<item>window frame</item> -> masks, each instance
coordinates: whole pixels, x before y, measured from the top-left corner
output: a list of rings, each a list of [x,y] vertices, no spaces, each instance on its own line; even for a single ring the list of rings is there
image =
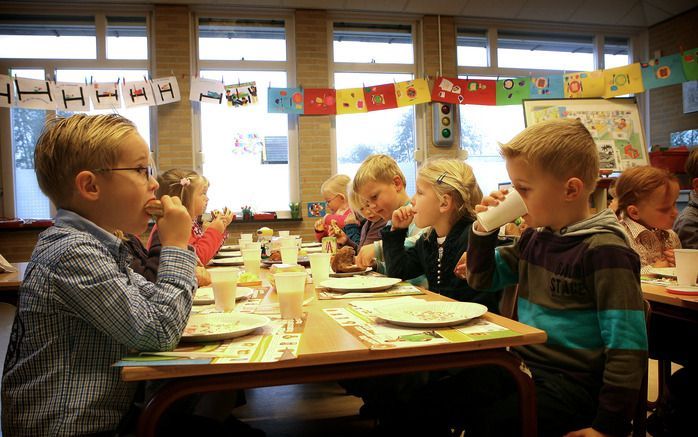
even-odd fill
[[[294,15],[292,12],[258,13],[244,11],[237,13],[206,8],[194,8],[192,31],[193,44],[192,65],[192,71],[198,73],[203,70],[260,71],[285,71],[287,76],[287,87],[297,87],[296,72],[295,31]],[[213,16],[220,19],[242,19],[283,20],[286,40],[286,61],[234,60],[199,60],[199,19]],[[298,114],[288,114],[288,155],[289,177],[289,197],[291,202],[298,202],[301,198],[299,163]],[[192,102],[192,124],[194,168],[198,173],[203,174],[203,159],[201,119],[201,102]],[[267,102],[261,102],[257,103],[264,106]]]
[[[103,69],[122,70],[135,69],[153,71],[152,7],[146,6],[140,7],[136,6],[123,9],[101,9],[97,10],[93,7],[76,5],[72,7],[54,7],[53,8],[25,6],[16,6],[0,7],[0,13],[48,15],[59,17],[63,16],[86,15],[94,16],[96,35],[96,59],[48,59],[4,58],[0,59],[0,71],[8,71],[12,69],[43,69],[47,78],[55,81],[56,71],[63,69],[87,69],[98,70]],[[147,60],[107,59],[107,16],[141,16],[145,18],[148,49]],[[15,176],[11,124],[11,108],[0,108],[0,159],[2,163],[2,216],[12,217],[16,216],[15,199]],[[155,109],[150,107],[150,137],[151,151],[157,163],[157,117]],[[49,200],[51,217],[56,214],[56,206]],[[46,111],[47,117],[53,116],[56,111]],[[23,217],[30,220],[35,217]]]
[[[349,15],[345,14],[333,14],[328,17],[327,23],[328,35],[328,82],[330,87],[334,88],[334,79],[335,73],[387,73],[412,74],[414,78],[424,77],[422,41],[419,37],[423,22],[421,18],[407,16],[399,18],[389,17],[377,14],[366,15],[360,14]],[[378,25],[383,24],[392,25],[399,24],[411,26],[411,30],[414,64],[375,63],[360,63],[334,62],[334,22]],[[415,157],[420,155],[417,150],[427,150],[426,131],[426,105],[414,105],[415,117]],[[332,175],[337,173],[337,142],[336,115],[331,119],[330,132],[330,167]],[[414,161],[418,167],[420,161]]]

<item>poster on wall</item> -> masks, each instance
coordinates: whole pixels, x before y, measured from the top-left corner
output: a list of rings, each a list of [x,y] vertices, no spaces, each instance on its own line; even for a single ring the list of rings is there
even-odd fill
[[[0,74],[0,107],[10,107],[14,102],[14,85],[10,76]]]
[[[304,88],[304,115],[329,115],[336,114],[336,90],[329,88]]]
[[[256,82],[247,82],[245,83],[241,83],[225,85],[225,98],[229,107],[239,107],[252,105],[258,103],[258,93],[257,91]]]
[[[414,105],[422,103],[427,103],[431,101],[431,94],[428,82],[424,79],[414,79],[416,80],[399,82],[395,84],[397,103],[398,107]]]
[[[106,109],[113,109],[115,110],[120,108],[121,104],[119,82],[107,82],[105,83],[93,83],[90,87],[89,97],[92,102],[92,105],[95,110]]]
[[[682,58],[680,54],[673,54],[675,55],[666,56],[651,60],[646,63],[640,63],[643,83],[645,89],[652,89],[681,83],[686,80],[683,69]]]
[[[155,102],[155,104],[160,105],[177,102],[181,100],[180,90],[179,89],[177,80],[175,76],[169,76],[171,77],[158,78],[151,80],[151,86]]]
[[[682,88],[683,112],[686,113],[698,112],[698,80],[695,81],[685,82],[682,84]]]
[[[54,94],[54,83],[48,80],[21,78],[15,78],[16,95],[17,99],[16,102],[18,107],[26,109],[36,109],[55,110],[57,106]]]
[[[571,99],[549,100],[527,100],[523,102],[526,127],[551,119],[564,118],[579,119],[587,128],[593,137],[598,149],[602,169],[617,171],[622,171],[635,166],[648,165],[648,156],[638,109],[634,98],[628,99]]]
[[[190,84],[190,90],[189,101],[196,101],[211,104],[221,104],[225,95],[224,85],[220,80],[208,79],[193,77]]]
[[[270,87],[268,90],[268,113],[304,114],[303,90],[300,88],[276,88]]]
[[[155,106],[155,99],[154,99],[150,82],[146,80],[141,81],[134,81],[124,82],[122,89],[123,100],[126,108],[138,106]]]
[[[73,83],[57,82],[55,85],[58,107],[59,110],[70,111],[90,111],[90,101],[88,93],[89,86],[83,83]]]

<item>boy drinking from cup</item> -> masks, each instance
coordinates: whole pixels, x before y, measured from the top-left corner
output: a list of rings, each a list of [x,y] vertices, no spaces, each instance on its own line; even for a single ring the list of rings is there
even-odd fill
[[[515,348],[531,372],[536,388],[539,436],[626,436],[629,432],[647,362],[647,341],[639,274],[640,266],[637,254],[627,246],[623,230],[610,210],[606,209],[593,216],[587,200],[594,189],[599,168],[598,152],[591,136],[581,122],[574,120],[552,120],[528,127],[502,148],[507,170],[515,188],[522,197],[529,212],[523,217],[530,226],[513,245],[497,247],[497,231],[486,233],[477,221],[472,229],[467,257],[467,281],[476,290],[496,290],[518,283],[518,316],[520,321],[546,331],[549,340],[543,344]],[[459,396],[458,401],[467,426],[476,435],[516,435],[516,430],[507,427],[518,425],[513,389],[504,387],[501,391],[488,390],[487,399]],[[461,372],[460,379],[480,387],[500,387],[501,375],[484,376],[475,370]],[[507,192],[497,191],[485,197],[475,210],[483,211],[503,200]]]
[[[81,114],[54,120],[46,126],[36,145],[35,158],[37,179],[42,190],[58,208],[54,225],[41,234],[34,250],[21,287],[17,316],[14,322],[2,384],[2,429],[9,435],[86,435],[114,433],[129,410],[136,390],[136,384],[122,381],[119,367],[111,366],[130,350],[165,351],[176,346],[187,322],[196,285],[195,273],[196,255],[187,248],[192,219],[177,197],[162,196],[163,214],[158,220],[163,248],[156,282],[152,283],[131,270],[129,250],[114,233],[118,231],[139,234],[145,232],[150,217],[144,206],[154,199],[158,185],[149,162],[150,150],[130,121],[118,115],[89,116]]]

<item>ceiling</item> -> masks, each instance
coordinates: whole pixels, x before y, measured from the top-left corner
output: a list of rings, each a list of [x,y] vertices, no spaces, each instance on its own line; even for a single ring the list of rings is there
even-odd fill
[[[558,23],[629,26],[636,27],[649,27],[698,6],[698,0],[578,0],[569,4],[558,0],[102,0],[95,3],[182,4],[191,4],[211,6],[233,6],[299,9],[303,8],[342,11],[444,15],[498,19],[553,22]],[[9,3],[31,3],[33,0],[17,0]]]

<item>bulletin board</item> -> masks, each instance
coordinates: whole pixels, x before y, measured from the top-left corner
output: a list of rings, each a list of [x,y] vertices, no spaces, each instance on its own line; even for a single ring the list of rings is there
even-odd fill
[[[647,150],[637,104],[634,98],[608,99],[592,98],[590,99],[528,100],[524,100],[523,104],[526,126],[530,126],[545,120],[561,118],[575,118],[580,120],[588,129],[596,143],[599,153],[601,170],[622,171],[632,167],[649,164]]]

